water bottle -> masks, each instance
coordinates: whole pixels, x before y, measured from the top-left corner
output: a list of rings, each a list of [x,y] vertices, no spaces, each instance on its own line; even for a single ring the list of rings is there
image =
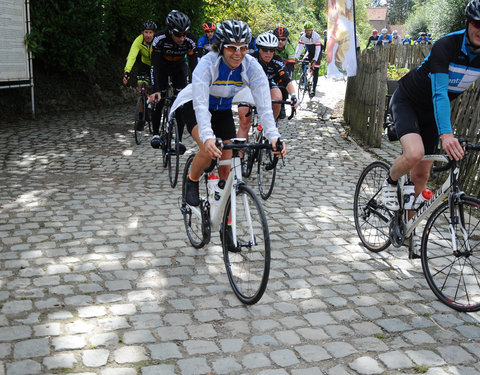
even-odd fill
[[[219,177],[214,173],[212,172],[208,177],[207,187],[208,189],[208,199],[210,206],[210,216],[213,217],[215,216],[216,210],[218,206],[219,199],[215,199],[219,196],[218,189]]]
[[[410,210],[413,208],[413,204],[415,199],[415,187],[413,183],[409,180],[404,183],[403,188],[403,200],[404,204],[403,208],[406,210]]]
[[[428,189],[424,189],[420,195],[416,198],[414,205],[414,209],[417,210],[423,206],[425,202],[429,200],[433,197],[433,193],[432,191]]]

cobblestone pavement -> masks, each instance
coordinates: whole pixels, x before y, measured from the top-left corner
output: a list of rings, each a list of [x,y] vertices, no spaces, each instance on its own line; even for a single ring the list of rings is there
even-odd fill
[[[131,132],[133,104],[101,111],[56,116],[0,126],[0,375],[76,373],[84,375],[255,374],[269,375],[366,374],[480,374],[480,314],[459,313],[438,302],[423,278],[420,261],[408,260],[406,249],[391,249],[376,255],[361,247],[354,228],[352,206],[355,183],[361,171],[374,157],[346,137],[332,110],[344,93],[345,83],[321,80],[318,96],[304,106],[293,121],[279,125],[290,149],[286,166],[280,169],[272,198],[264,203],[272,239],[272,263],[268,289],[258,305],[244,307],[231,292],[224,267],[217,230],[210,244],[199,251],[189,245],[179,209],[179,188],[171,189],[158,153],[146,143],[136,146]],[[388,157],[397,151],[386,147],[375,151]],[[185,137],[186,145],[193,146],[189,136]]]

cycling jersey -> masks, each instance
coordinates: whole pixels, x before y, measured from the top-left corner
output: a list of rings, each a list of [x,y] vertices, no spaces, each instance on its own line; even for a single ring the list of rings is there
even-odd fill
[[[259,114],[259,119],[265,130],[266,137],[271,140],[280,136],[274,122],[269,85],[265,74],[262,68],[255,58],[247,54],[239,67],[232,71],[225,64],[222,57],[214,51],[205,55],[199,62],[193,73],[192,83],[180,92],[170,111],[170,117],[182,105],[192,100],[196,118],[198,122],[199,136],[203,143],[208,139],[215,139],[215,135],[211,127],[211,109],[231,107],[233,98],[242,88],[249,87]]]
[[[402,44],[405,45],[411,45],[411,40],[410,38],[406,38],[402,40]]]
[[[433,108],[438,128],[439,134],[452,133],[452,129],[450,121],[450,102],[467,89],[480,77],[480,54],[473,52],[467,44],[466,31],[462,30],[448,34],[437,41],[423,63],[416,69],[411,71],[399,81],[400,87],[415,104],[427,108]]]
[[[151,80],[155,92],[165,88],[159,88],[160,77],[166,70],[170,71],[175,70],[175,66],[179,66],[186,63],[186,56],[188,56],[188,62],[191,72],[194,69],[197,63],[195,37],[189,32],[186,33],[186,37],[183,44],[179,45],[174,42],[168,30],[164,30],[155,35],[152,44],[152,57]],[[175,87],[180,89],[184,87]]]
[[[127,61],[124,70],[124,72],[130,73],[132,68],[135,63],[139,51],[141,55],[141,62],[150,67],[151,63],[152,44],[145,44],[144,38],[141,33],[133,42],[130,49],[129,53],[127,57]]]
[[[201,57],[212,50],[212,45],[217,39],[215,33],[210,41],[205,34],[198,39],[197,48],[198,46],[198,56]]]
[[[321,45],[321,39],[320,35],[316,32],[312,31],[311,37],[307,37],[305,33],[301,33],[299,42],[296,49],[295,58],[298,60],[305,47],[308,53],[309,58],[310,62],[311,60],[317,61],[320,55],[321,49],[322,49]]]
[[[425,45],[430,44],[432,43],[428,40],[430,39],[420,37],[416,40],[416,44]]]
[[[260,54],[257,50],[252,56],[257,59],[264,71],[269,81],[270,88],[271,88],[277,85],[284,87],[290,82],[290,78],[282,58],[276,55],[273,56],[271,62],[266,63],[259,60]]]
[[[392,43],[396,45],[402,44],[401,43],[401,39],[398,35],[396,36],[392,36]]]
[[[373,47],[374,46],[375,46],[379,38],[379,36],[373,36],[373,35],[369,37],[368,42],[366,48],[368,48],[370,44],[371,42]]]
[[[379,36],[377,42],[378,45],[382,45],[391,44],[392,42],[392,35],[390,34],[383,35],[383,34]]]
[[[286,66],[286,68],[289,74],[290,78],[292,77],[294,68],[295,66],[295,50],[291,44],[287,41],[286,45],[285,43],[285,48],[282,50],[277,49],[276,54],[282,58]]]

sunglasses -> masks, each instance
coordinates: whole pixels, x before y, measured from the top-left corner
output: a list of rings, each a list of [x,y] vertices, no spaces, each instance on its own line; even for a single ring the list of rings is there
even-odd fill
[[[177,37],[185,37],[186,35],[186,33],[184,32],[173,31],[173,35]]]
[[[279,38],[279,41],[287,41],[287,38]]]
[[[242,52],[246,52],[247,48],[247,45],[243,45],[237,46],[238,45],[226,44],[228,45],[224,45],[224,48],[230,52],[234,53],[239,51]]]
[[[268,52],[275,53],[276,49],[277,48],[271,48],[261,47],[260,49],[264,52]]]
[[[470,24],[472,24],[475,28],[480,29],[480,20],[470,20]]]

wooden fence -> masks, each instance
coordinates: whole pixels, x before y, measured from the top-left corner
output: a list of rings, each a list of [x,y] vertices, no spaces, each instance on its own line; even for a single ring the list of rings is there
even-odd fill
[[[386,106],[388,100],[387,79],[387,69],[388,63],[393,64],[397,67],[404,67],[411,69],[419,65],[428,54],[431,47],[427,46],[392,46],[383,46],[375,51],[371,50],[364,50],[358,59],[357,76],[348,78],[344,109],[344,120],[350,127],[352,135],[368,147],[379,147],[381,143]],[[480,143],[480,85],[478,81],[474,86],[465,92],[452,102],[452,113],[451,117],[455,135],[475,143]],[[480,172],[480,153],[468,153],[461,167],[462,189],[472,196],[480,196]],[[439,177],[438,181],[443,177]]]

